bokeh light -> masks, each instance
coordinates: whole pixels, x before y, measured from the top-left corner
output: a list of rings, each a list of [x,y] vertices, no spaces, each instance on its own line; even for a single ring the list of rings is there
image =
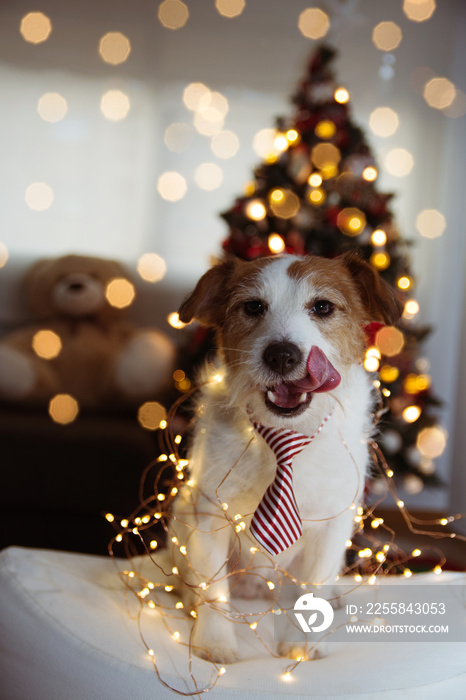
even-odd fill
[[[120,121],[126,118],[131,106],[129,97],[121,90],[116,89],[114,90],[109,90],[102,96],[100,106],[101,111],[105,118],[111,121]]]
[[[198,132],[204,135],[212,135],[219,132],[223,126],[224,120],[229,108],[228,100],[220,93],[208,89],[197,96],[196,103],[194,121],[194,125]]]
[[[350,95],[347,89],[343,87],[340,87],[335,90],[334,97],[335,101],[341,104],[345,104],[349,101],[350,97]]]
[[[374,134],[383,138],[387,138],[394,134],[397,130],[399,125],[399,119],[397,113],[392,109],[388,107],[377,107],[371,114],[369,120],[369,125]]]
[[[30,184],[26,189],[25,196],[26,203],[30,209],[40,212],[47,210],[51,205],[54,199],[54,193],[52,188],[45,183],[39,182]]]
[[[51,123],[55,123],[63,119],[67,112],[68,108],[66,99],[58,93],[45,93],[38,99],[37,110],[39,115],[43,120]]]
[[[375,252],[371,255],[369,260],[372,265],[380,271],[387,269],[390,265],[391,259],[389,255],[385,252],[379,251],[381,252]]]
[[[24,40],[30,43],[37,44],[44,42],[48,39],[52,30],[52,24],[50,19],[46,15],[41,12],[30,12],[22,18],[20,25],[20,32]]]
[[[163,0],[158,9],[158,17],[161,24],[166,28],[173,30],[177,30],[184,27],[189,17],[189,11],[187,5],[179,0]]]
[[[288,189],[278,188],[269,193],[269,206],[274,215],[280,218],[287,219],[291,218],[298,213],[300,206],[300,202],[299,198],[295,193]]]
[[[409,289],[412,285],[412,280],[409,276],[405,275],[403,275],[398,278],[396,283],[399,288],[403,290],[405,290]]]
[[[245,211],[247,217],[253,220],[258,221],[262,220],[266,217],[267,213],[266,207],[262,201],[258,199],[253,199],[246,204]]]
[[[239,148],[240,144],[238,136],[233,131],[223,130],[212,136],[211,145],[211,149],[216,156],[223,159],[228,159],[235,156]]]
[[[431,18],[436,8],[436,4],[435,0],[403,0],[403,11],[410,20],[417,22],[422,22]]]
[[[99,53],[103,61],[109,64],[118,65],[126,61],[131,51],[131,44],[128,38],[120,32],[109,32],[100,39],[99,48]]]
[[[273,233],[268,236],[268,246],[270,251],[275,254],[282,253],[285,249],[285,242],[279,234]]]
[[[402,413],[403,418],[406,422],[410,423],[414,423],[420,417],[421,413],[421,408],[416,405],[412,405],[405,408]]]
[[[223,181],[223,171],[216,163],[202,163],[195,170],[194,178],[197,185],[202,189],[209,191],[216,189],[220,186]]]
[[[187,324],[186,324],[180,320],[178,312],[173,312],[168,315],[167,320],[170,326],[176,329],[180,329],[184,328]]]
[[[253,139],[253,150],[260,158],[266,158],[272,154],[280,153],[275,146],[276,130],[271,128],[265,128],[256,133]]]
[[[43,359],[47,359],[48,360],[56,358],[60,353],[62,349],[62,342],[58,334],[53,331],[47,329],[43,329],[35,333],[32,339],[32,348],[37,355]]]
[[[3,268],[6,264],[8,260],[9,256],[9,252],[7,247],[4,243],[0,242],[0,268]]]
[[[231,18],[239,16],[243,11],[246,5],[245,0],[216,0],[215,5],[218,12],[224,17]]]
[[[330,143],[319,143],[313,147],[311,153],[311,159],[313,164],[318,168],[325,169],[328,165],[335,166],[340,162],[341,158],[340,150],[334,145]]]
[[[403,317],[408,320],[411,320],[419,313],[420,309],[419,303],[415,299],[411,299],[406,301],[403,312]]]
[[[320,173],[314,172],[309,176],[308,180],[308,184],[313,187],[319,187],[322,183],[323,179]]]
[[[418,214],[416,218],[416,228],[422,237],[433,239],[441,236],[444,232],[446,228],[446,220],[443,214],[441,214],[437,209],[425,209]]]
[[[406,392],[414,395],[425,391],[429,389],[431,385],[431,379],[429,375],[423,374],[409,373],[405,378],[403,382],[403,387]]]
[[[378,370],[379,366],[379,360],[376,356],[372,355],[367,355],[369,356],[366,356],[363,363],[364,369],[368,372],[374,372]]]
[[[368,166],[363,169],[362,175],[363,179],[369,182],[373,182],[377,179],[378,175],[378,172],[376,167],[372,166]]]
[[[325,140],[330,139],[335,135],[336,131],[336,127],[334,123],[330,120],[322,120],[316,125],[315,130],[315,134],[320,138]]]
[[[389,151],[385,156],[384,165],[388,173],[397,177],[403,177],[408,175],[412,170],[414,166],[414,160],[412,155],[406,149],[400,148],[396,148]]]
[[[298,21],[298,27],[303,36],[312,39],[321,39],[326,35],[330,27],[330,20],[328,15],[322,10],[319,8],[313,7],[306,9],[300,13]]]
[[[388,357],[394,356],[400,353],[404,345],[404,337],[402,332],[393,326],[385,326],[378,331],[376,335],[375,344],[384,355]]]
[[[398,379],[400,372],[397,367],[385,364],[381,367],[379,374],[379,379],[385,383],[392,383]]]
[[[164,259],[159,255],[155,253],[144,253],[139,259],[137,265],[137,270],[142,279],[149,282],[154,283],[163,279],[166,273],[167,267]]]
[[[286,151],[289,146],[289,142],[287,138],[285,133],[277,132],[274,139],[274,145],[276,152],[280,153]]]
[[[159,403],[154,401],[150,401],[144,403],[139,407],[137,417],[140,424],[144,429],[153,431],[159,428],[161,422],[166,420],[166,409]]]
[[[108,302],[112,307],[120,309],[130,306],[134,300],[135,296],[135,289],[133,284],[128,280],[124,278],[114,278],[107,283],[105,291],[105,296]]]
[[[174,152],[181,153],[189,149],[193,141],[193,130],[190,125],[183,123],[173,123],[166,128],[164,136],[164,142],[167,147],[170,150]]]
[[[383,21],[376,25],[372,34],[372,40],[377,49],[388,52],[395,50],[401,42],[402,38],[402,32],[400,27],[395,23],[391,21]]]
[[[325,202],[326,198],[326,193],[324,189],[320,188],[315,188],[308,193],[308,197],[311,204],[316,207],[321,206]]]
[[[168,201],[173,202],[179,201],[181,199],[185,196],[187,190],[187,186],[185,178],[182,175],[175,171],[167,171],[158,178],[157,189],[162,198]]]
[[[378,229],[374,230],[371,236],[371,242],[376,246],[384,246],[387,240],[387,236],[385,231],[381,229]]]
[[[437,77],[429,80],[424,87],[423,94],[425,100],[430,107],[441,110],[450,106],[456,98],[456,89],[453,83],[446,78],[441,77]]]
[[[342,209],[338,214],[337,224],[342,233],[348,236],[353,237],[359,235],[364,229],[366,225],[366,218],[364,213],[359,208],[352,207]]]
[[[433,459],[440,456],[446,447],[447,435],[446,431],[442,428],[437,426],[425,428],[419,432],[417,439],[417,447],[423,456]]]
[[[225,118],[229,108],[228,99],[218,91],[209,91],[200,97],[197,110],[204,114],[205,118],[212,121],[217,121],[221,118]]]
[[[195,112],[193,123],[196,130],[203,136],[212,136],[218,133],[222,130],[224,123],[224,117],[219,112],[214,109],[210,110],[199,110]]]
[[[79,412],[79,405],[75,398],[69,394],[63,393],[65,394],[58,394],[53,397],[49,403],[48,411],[53,421],[59,424],[64,425],[71,423],[75,420]]]
[[[423,490],[424,486],[424,482],[420,477],[415,474],[409,474],[404,477],[403,482],[403,487],[407,493],[414,495],[419,493]],[[420,550],[414,550],[415,556],[419,556]]]
[[[301,140],[301,136],[299,132],[296,129],[292,128],[287,131],[285,135],[289,143],[292,144],[297,145]]]
[[[210,92],[209,88],[203,83],[195,82],[197,83],[191,83],[186,86],[183,92],[183,101],[185,105],[189,110],[194,111],[198,109],[202,97]]]

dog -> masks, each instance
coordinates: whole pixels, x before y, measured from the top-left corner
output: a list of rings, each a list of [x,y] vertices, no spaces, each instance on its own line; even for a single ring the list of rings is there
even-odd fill
[[[351,253],[332,259],[288,255],[267,257],[250,262],[227,258],[207,271],[178,311],[180,320],[185,323],[195,320],[216,330],[219,364],[211,381],[206,380],[201,390],[189,459],[190,477],[174,501],[168,530],[174,544],[168,551],[176,586],[182,585],[185,606],[196,618],[191,640],[196,654],[219,663],[231,663],[239,658],[230,596],[241,590],[243,595],[256,596],[258,585],[276,580],[282,571],[297,581],[313,584],[332,583],[343,568],[346,545],[354,530],[355,509],[361,502],[369,459],[367,443],[372,429],[373,379],[362,366],[366,346],[364,327],[373,320],[393,325],[401,316],[401,305],[394,291],[368,263]],[[255,512],[277,473],[277,459],[262,434],[271,427],[314,438],[292,458],[292,499],[296,503],[302,530],[291,544],[272,554],[251,531]],[[287,655],[286,644],[278,652]]]

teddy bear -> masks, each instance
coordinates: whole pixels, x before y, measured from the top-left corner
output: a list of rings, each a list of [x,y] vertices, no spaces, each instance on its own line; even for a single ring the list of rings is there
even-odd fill
[[[121,286],[124,293],[131,295],[134,289],[124,268],[119,262],[81,255],[68,255],[59,258],[39,260],[27,271],[24,281],[25,298],[34,321],[2,338],[0,342],[0,399],[27,405],[44,405],[57,393],[69,393],[81,407],[95,408],[133,404],[159,395],[170,385],[176,353],[175,346],[166,334],[159,330],[138,328],[126,319],[127,300],[113,300],[109,291],[112,285]]]

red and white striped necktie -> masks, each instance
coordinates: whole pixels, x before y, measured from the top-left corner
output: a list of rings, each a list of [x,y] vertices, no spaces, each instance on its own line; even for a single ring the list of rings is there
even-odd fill
[[[291,430],[270,428],[254,423],[255,429],[264,439],[275,454],[277,461],[277,470],[275,478],[268,488],[254,514],[250,526],[250,532],[259,543],[272,555],[276,555],[288,548],[302,536],[303,532],[301,520],[293,489],[292,461],[320,432],[330,417],[328,414],[324,419],[314,435],[308,436]]]

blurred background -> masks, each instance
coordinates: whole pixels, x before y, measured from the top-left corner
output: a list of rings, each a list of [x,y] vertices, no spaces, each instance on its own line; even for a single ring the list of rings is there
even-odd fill
[[[461,359],[466,356],[465,217],[466,147],[466,7],[461,0],[394,0],[323,0],[319,2],[274,0],[132,0],[40,0],[33,4],[19,0],[3,0],[0,9],[0,332],[4,335],[30,320],[20,291],[24,271],[37,259],[73,253],[116,259],[132,269],[138,293],[131,312],[134,322],[158,327],[176,341],[179,332],[166,320],[220,250],[229,228],[219,214],[229,209],[253,177],[253,168],[273,151],[276,117],[291,113],[289,98],[304,73],[310,54],[323,39],[338,51],[334,67],[340,83],[349,91],[353,120],[363,130],[379,168],[377,189],[396,194],[391,206],[402,238],[412,244],[409,253],[419,307],[415,323],[434,328],[421,348],[425,369],[442,404],[436,413],[445,443],[435,461],[435,471],[445,486],[400,491],[407,506],[438,513],[466,512],[465,430],[466,382]],[[389,108],[381,122],[373,116],[380,107]],[[388,37],[374,30],[387,22]]]

